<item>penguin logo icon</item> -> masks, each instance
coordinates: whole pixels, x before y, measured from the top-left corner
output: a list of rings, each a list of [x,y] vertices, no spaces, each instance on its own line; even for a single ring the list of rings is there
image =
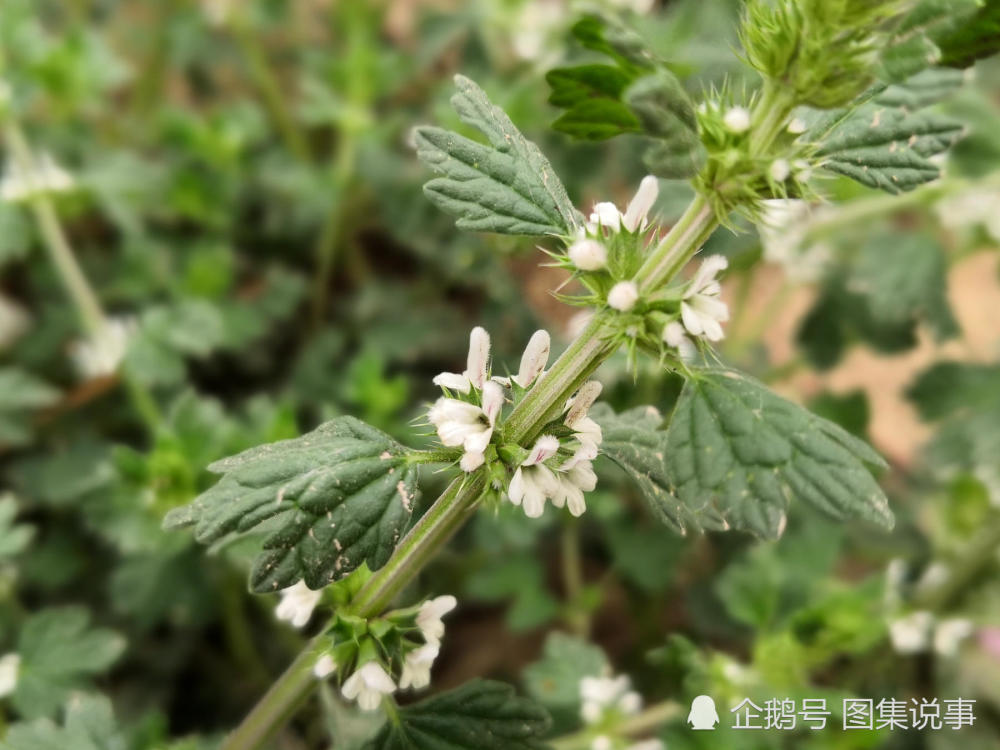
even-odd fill
[[[713,698],[706,695],[700,695],[693,699],[687,722],[695,730],[714,730],[720,721]]]

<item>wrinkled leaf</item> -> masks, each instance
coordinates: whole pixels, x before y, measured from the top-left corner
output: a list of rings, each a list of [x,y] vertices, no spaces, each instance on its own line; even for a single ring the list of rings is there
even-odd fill
[[[985,0],[981,8],[973,15],[964,18],[960,24],[953,24],[946,33],[939,35],[937,42],[940,49],[940,64],[957,68],[967,68],[978,60],[993,56],[1000,50],[1000,2],[996,0]]]
[[[838,426],[781,397],[745,375],[721,369],[702,370],[686,382],[667,432],[667,465],[674,492],[682,504],[697,513],[714,512],[730,526],[773,539],[784,530],[789,499],[802,499],[838,519],[858,516],[891,528],[894,521],[885,495],[864,463],[885,466],[881,458],[867,445]]]
[[[366,750],[541,750],[546,746],[540,739],[549,729],[551,721],[544,709],[529,699],[518,697],[510,686],[493,681],[475,680],[455,689],[399,709],[399,723],[388,721],[376,738],[366,746]]]
[[[895,194],[907,191],[937,178],[941,171],[929,158],[945,151],[961,137],[964,129],[960,124],[940,115],[926,112],[908,113],[900,109],[888,108],[869,103],[856,109],[827,131],[830,123],[827,119],[818,127],[820,135],[817,154],[822,160],[822,166],[831,171],[851,178],[867,186]]]
[[[416,128],[415,137],[419,159],[444,177],[431,180],[424,187],[425,193],[433,203],[448,214],[458,217],[457,226],[463,230],[521,235],[570,234],[580,223],[579,215],[571,204],[565,190],[548,161],[536,146],[525,138],[501,109],[491,103],[484,92],[472,80],[457,75],[455,81],[458,91],[451,101],[463,122],[480,130],[489,140],[488,146],[453,132],[434,127]]]
[[[385,563],[408,524],[413,506],[417,475],[416,468],[407,464],[406,449],[381,432],[350,416],[339,417],[300,437],[254,448],[210,465],[209,470],[224,475],[217,484],[188,505],[170,512],[163,523],[166,529],[195,525],[195,539],[208,544],[232,532],[247,532],[267,522],[263,529],[268,532],[251,574],[251,586],[260,593],[284,588],[302,579],[314,589],[340,579],[365,562],[374,571]]]

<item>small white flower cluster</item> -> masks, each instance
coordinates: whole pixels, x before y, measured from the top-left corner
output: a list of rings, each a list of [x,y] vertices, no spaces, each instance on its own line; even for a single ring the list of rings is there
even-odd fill
[[[942,657],[953,657],[957,655],[962,642],[976,630],[970,620],[963,618],[949,618],[938,621],[930,611],[918,610],[890,622],[889,631],[890,637],[894,650],[901,655],[911,655],[925,652],[931,648]]]
[[[587,725],[595,725],[603,723],[610,715],[619,719],[637,714],[642,708],[642,697],[631,688],[631,683],[627,675],[621,675],[617,677],[585,677],[580,681],[581,717]],[[655,738],[630,744],[618,740],[607,734],[599,734],[591,740],[591,750],[663,750],[663,743]]]
[[[14,160],[9,162],[5,173],[0,182],[0,200],[12,203],[24,202],[43,194],[66,192],[73,189],[75,182],[71,174],[58,165],[49,153],[41,153],[29,168]]]
[[[692,338],[703,338],[711,342],[723,340],[724,334],[721,324],[729,319],[728,307],[721,299],[721,286],[716,276],[728,266],[728,260],[722,255],[713,255],[705,258],[695,275],[687,285],[683,294],[680,307],[680,321],[675,320],[668,323],[664,328],[662,338],[667,345],[677,349],[679,356],[685,360],[691,359],[696,353],[696,348]]]
[[[19,654],[15,653],[9,653],[0,658],[0,699],[13,693],[17,686],[20,668],[21,658]]]
[[[591,462],[597,457],[602,437],[601,427],[586,414],[600,394],[601,384],[595,381],[588,381],[569,403],[564,423],[572,432],[565,446],[571,454],[568,458],[560,458],[558,454],[563,445],[555,435],[546,434],[539,437],[525,459],[516,469],[508,487],[507,496],[510,502],[523,508],[527,517],[536,518],[542,516],[547,498],[557,508],[567,507],[572,515],[578,517],[586,511],[584,493],[594,490],[598,481]]]
[[[454,596],[444,595],[424,602],[417,611],[415,623],[421,634],[424,643],[408,651],[404,658],[398,685],[384,665],[376,659],[369,660],[357,667],[341,686],[341,693],[345,699],[357,702],[362,710],[373,711],[381,704],[384,697],[407,688],[420,689],[430,684],[431,668],[438,654],[445,629],[442,618],[458,605]],[[337,671],[337,665],[331,654],[323,654],[313,666],[313,674],[319,679],[324,679]]]
[[[71,343],[69,353],[79,374],[84,380],[102,377],[115,373],[125,357],[129,341],[137,327],[134,319],[129,317],[109,319],[94,335]]]
[[[434,384],[444,389],[469,397],[471,401],[445,396],[438,399],[428,412],[428,419],[435,427],[442,444],[448,447],[461,447],[465,450],[459,465],[465,472],[472,472],[484,464],[486,447],[490,444],[506,397],[504,389],[515,385],[528,390],[543,372],[550,352],[550,336],[545,330],[539,330],[533,334],[522,356],[517,375],[511,378],[489,377],[490,336],[482,327],[476,327],[471,331],[466,370],[462,373],[442,372],[433,379]]]
[[[832,250],[826,242],[806,242],[813,223],[824,216],[828,210],[823,208],[813,209],[806,201],[797,199],[773,199],[762,201],[763,213],[759,228],[765,261],[781,265],[789,280],[802,283],[814,282],[820,279],[832,255]]]
[[[645,231],[648,226],[648,216],[658,196],[658,179],[649,174],[641,181],[637,191],[624,212],[611,202],[600,202],[595,204],[585,228],[581,228],[579,235],[567,251],[568,260],[578,271],[597,272],[608,267],[608,250],[602,239],[607,239],[607,233],[616,234],[625,231],[632,234]],[[639,298],[638,288],[633,281],[623,280],[615,284],[607,294],[607,302],[610,307],[622,312],[632,310]]]

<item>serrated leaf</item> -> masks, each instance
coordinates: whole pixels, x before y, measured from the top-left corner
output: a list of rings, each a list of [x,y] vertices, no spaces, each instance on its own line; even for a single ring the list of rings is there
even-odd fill
[[[602,427],[601,453],[618,465],[635,481],[656,516],[683,535],[690,528],[707,528],[718,530],[725,528],[724,520],[710,507],[704,517],[699,517],[673,493],[667,462],[667,432],[661,429],[663,418],[658,410],[650,406],[638,407],[616,415],[607,404],[598,403],[591,410],[590,415]]]
[[[16,367],[0,368],[0,445],[22,445],[30,440],[31,432],[29,418],[32,411],[49,406],[58,399],[59,392],[29,373]]]
[[[416,128],[415,138],[419,159],[444,177],[431,180],[424,187],[425,194],[443,211],[458,218],[457,226],[463,230],[522,235],[571,234],[582,222],[551,165],[538,148],[524,137],[500,108],[492,104],[483,91],[472,80],[457,75],[455,81],[458,91],[451,101],[463,122],[481,131],[489,139],[489,147],[453,132],[434,127]]]
[[[86,686],[91,676],[103,672],[120,657],[125,647],[125,639],[112,631],[102,628],[90,629],[90,616],[86,609],[79,607],[63,607],[44,610],[26,620],[21,630],[17,649],[21,659],[17,684],[11,700],[21,715],[28,718],[52,716],[72,692]]]
[[[940,45],[941,39],[970,21],[978,10],[980,0],[919,0],[906,14],[896,28],[893,36],[881,53],[881,75],[884,80],[900,81],[930,66],[943,63],[944,53]]]
[[[963,130],[961,124],[937,114],[925,112],[908,113],[900,109],[888,108],[869,103],[855,109],[819,141],[817,153],[824,168],[851,178],[867,186],[895,194],[910,190],[939,176],[941,170],[928,158],[945,151],[961,137]]]
[[[493,681],[475,680],[460,687],[399,709],[398,722],[387,722],[376,738],[365,746],[365,750],[543,750],[546,745],[541,739],[549,729],[551,721],[544,709],[529,699],[518,697],[510,686]]]
[[[838,519],[858,516],[891,528],[894,522],[884,493],[863,463],[885,465],[882,459],[867,445],[838,426],[773,393],[766,386],[742,374],[722,369],[698,371],[685,385],[667,431],[667,465],[674,492],[683,504],[697,512],[712,509],[731,526],[771,538],[779,536],[784,526],[787,504],[792,497],[804,500]]]
[[[72,696],[66,706],[64,724],[60,727],[48,719],[39,719],[33,722],[19,722],[10,726],[0,745],[0,750],[125,750],[128,744],[116,725],[110,701],[105,696],[76,694]]]
[[[277,591],[303,579],[314,590],[343,577],[365,562],[372,571],[384,565],[410,520],[418,471],[406,461],[406,449],[382,432],[354,418],[343,415],[298,438],[260,446],[210,465],[209,470],[224,475],[219,482],[188,505],[170,512],[163,523],[166,529],[195,525],[195,539],[208,544],[231,532],[247,532],[267,522],[262,554],[255,560],[250,583],[257,592]]]

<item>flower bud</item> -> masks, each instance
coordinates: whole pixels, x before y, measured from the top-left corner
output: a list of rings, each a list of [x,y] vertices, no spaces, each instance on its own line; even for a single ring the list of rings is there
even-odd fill
[[[588,238],[577,241],[568,249],[568,255],[571,261],[578,269],[586,271],[595,271],[604,268],[607,263],[607,251],[601,243],[593,239]]]
[[[658,179],[651,174],[643,178],[635,195],[629,204],[622,220],[622,224],[628,231],[633,232],[643,229],[646,224],[646,219],[658,196]]]
[[[624,312],[631,310],[635,306],[639,296],[637,287],[632,281],[624,281],[616,284],[610,291],[607,298],[608,305],[617,310]]]
[[[571,402],[569,410],[563,424],[569,427],[574,427],[579,421],[587,416],[589,410],[596,401],[602,390],[602,383],[592,380],[586,382],[579,390]]]
[[[742,133],[746,131],[750,128],[750,112],[745,108],[740,106],[736,106],[729,109],[725,114],[723,118],[724,124],[729,131],[733,133]]]
[[[791,168],[788,161],[785,159],[778,159],[771,163],[769,171],[771,178],[777,182],[784,182],[789,176],[791,172]]]
[[[525,349],[520,362],[518,373],[513,381],[523,388],[528,388],[543,371],[548,361],[551,343],[549,334],[544,330],[538,330],[531,337]]]

